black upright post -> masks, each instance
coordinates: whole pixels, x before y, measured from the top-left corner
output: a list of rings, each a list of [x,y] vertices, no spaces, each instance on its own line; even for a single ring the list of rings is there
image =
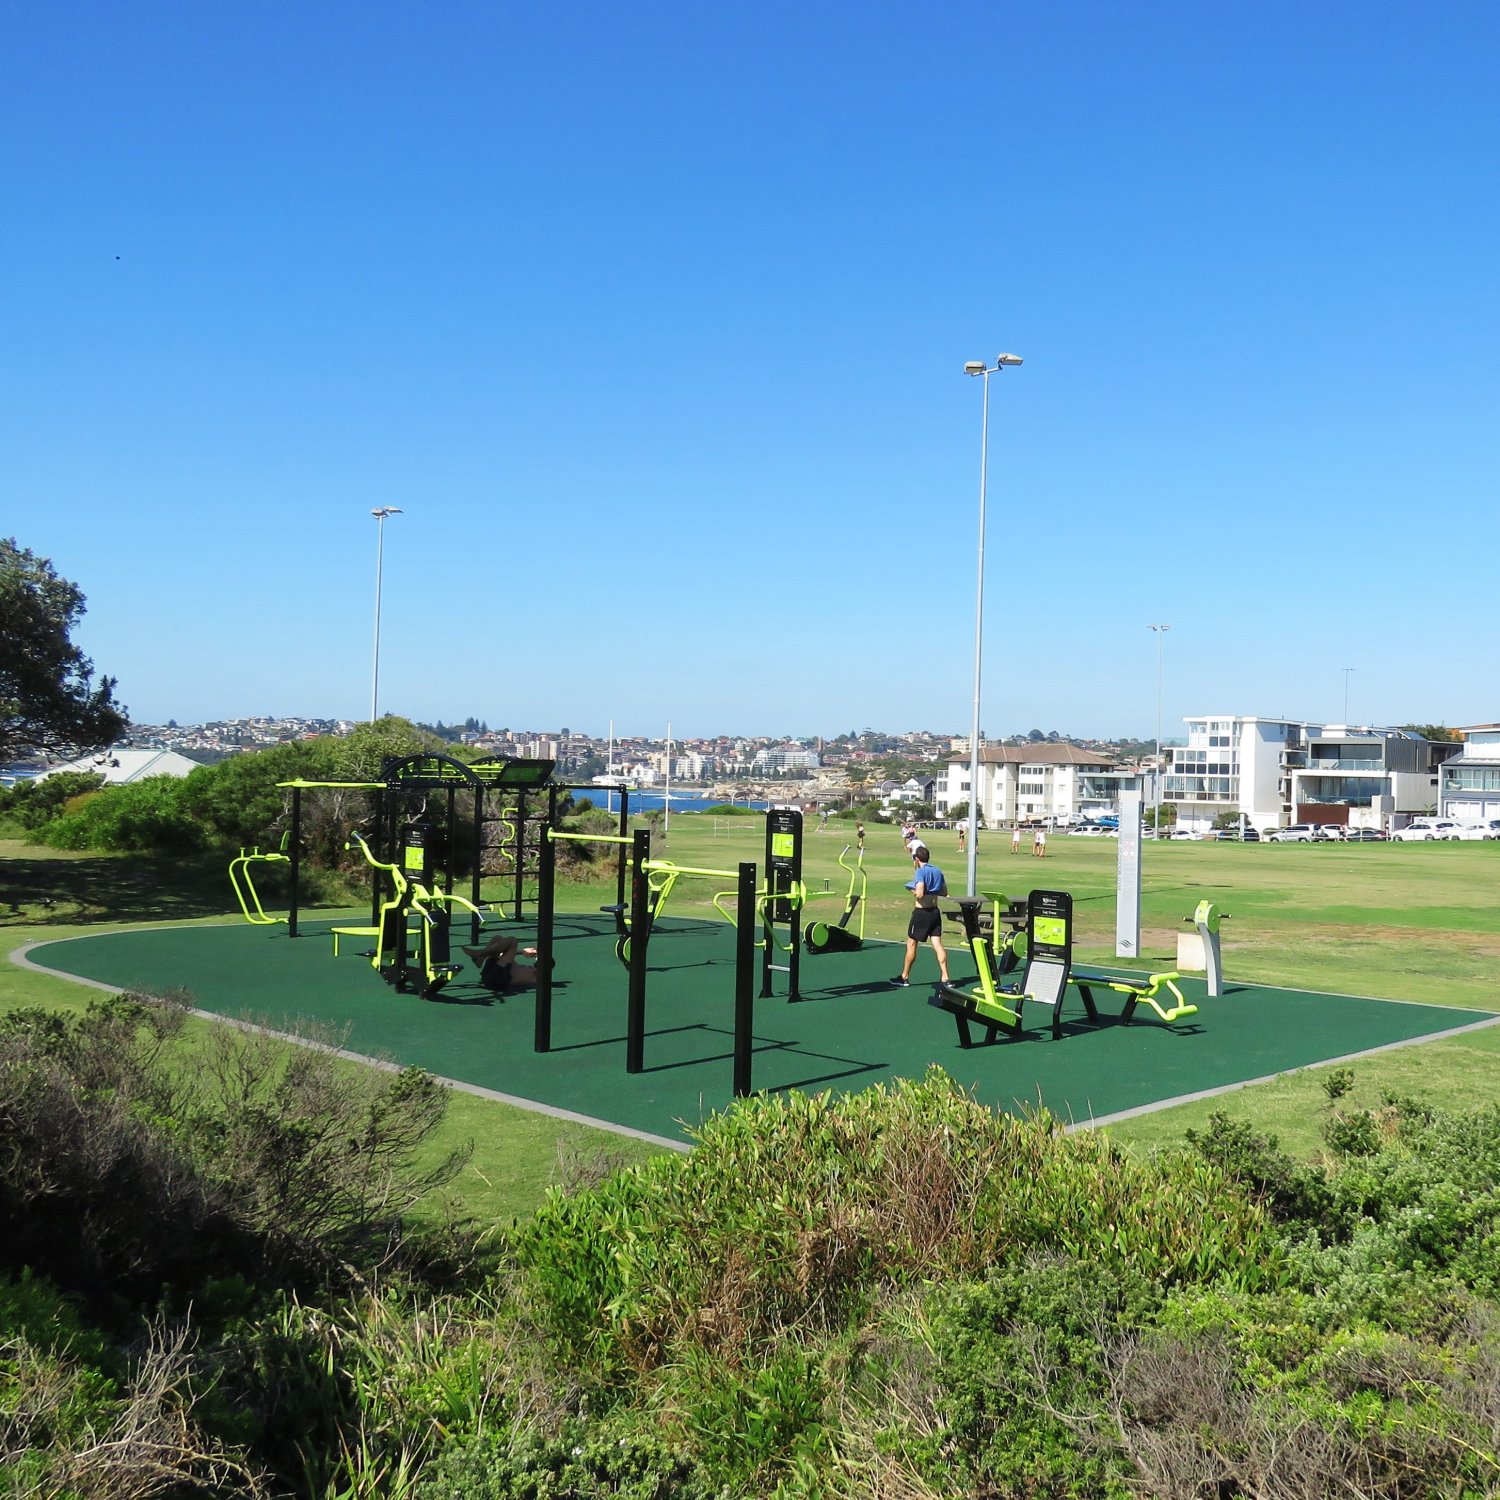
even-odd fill
[[[542,829],[539,850],[537,917],[537,969],[534,1028],[534,1051],[541,1053],[550,1051],[555,892],[555,845],[550,836],[556,813],[556,794],[554,788],[548,788],[548,825]]]
[[[454,886],[453,867],[456,853],[454,836],[456,812],[456,787],[451,785],[447,788],[446,807],[444,879],[444,893],[451,896]]]
[[[526,852],[526,790],[520,787],[517,794],[515,829],[515,897],[514,920],[521,921],[523,913],[524,887]]]
[[[752,1091],[752,1057],[756,967],[755,914],[757,891],[757,870],[754,863],[740,863],[739,868],[736,931],[736,972],[734,1026],[733,1093],[736,1098],[747,1097]]]
[[[288,936],[294,938],[298,936],[300,861],[301,842],[300,835],[301,809],[301,788],[292,787],[291,834],[289,854],[290,866],[289,870],[290,884],[288,923]]]
[[[384,787],[376,791],[374,823],[369,843],[377,858],[390,858],[385,845],[385,833],[387,792]],[[371,906],[370,925],[379,927],[381,907],[380,872],[370,867],[369,874],[371,886]]]
[[[623,913],[626,899],[626,867],[625,846],[622,842],[617,848],[617,885],[616,904]],[[629,793],[627,788],[621,787],[620,792],[620,801],[618,835],[623,840],[629,836],[629,814],[628,809]]]
[[[635,832],[632,845],[631,912],[629,935],[629,981],[627,1015],[626,1072],[634,1075],[643,1071],[647,960],[651,924],[649,874],[646,867],[650,857],[650,830],[642,829]]]
[[[471,857],[470,900],[475,908],[480,905],[481,893],[483,853],[483,836],[486,787],[480,785],[473,793],[474,802],[473,843]],[[481,919],[477,911],[470,913],[471,944],[477,945],[479,940]]]

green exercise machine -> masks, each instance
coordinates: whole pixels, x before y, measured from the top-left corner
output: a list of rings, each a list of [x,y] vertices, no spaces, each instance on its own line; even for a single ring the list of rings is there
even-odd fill
[[[868,874],[863,867],[863,849],[858,850],[853,865],[847,860],[852,846],[845,846],[838,858],[839,866],[849,874],[844,910],[836,921],[809,920],[804,924],[804,946],[809,955],[819,955],[824,953],[857,951],[863,947],[867,901]],[[850,923],[858,915],[858,930],[851,930]],[[807,901],[825,898],[820,895],[808,894]]]
[[[1201,943],[1203,962],[1206,978],[1206,993],[1210,998],[1222,996],[1224,984],[1220,935],[1220,924],[1230,919],[1214,902],[1205,899],[1198,902],[1191,917],[1184,919],[1194,925]],[[1179,952],[1179,964],[1188,967],[1196,966],[1185,962],[1183,955]]]
[[[980,1028],[985,1044],[1025,1033],[1027,1007],[1044,1012],[1054,1040],[1062,1036],[1063,1009],[1069,987],[1077,988],[1088,1022],[1101,1022],[1095,992],[1108,991],[1125,997],[1118,1021],[1129,1025],[1139,1005],[1146,1004],[1167,1024],[1197,1013],[1197,1007],[1186,1002],[1176,982],[1180,976],[1176,971],[1151,974],[1145,983],[1111,976],[1075,973],[1072,967],[1072,898],[1068,892],[1032,890],[1026,904],[1025,965],[1017,985],[1003,989],[989,933],[981,929],[980,900],[960,901],[960,917],[979,973],[976,987],[939,984],[928,1003],[953,1015],[961,1048],[974,1046],[973,1026]],[[1015,928],[1010,936],[1013,952],[1017,945]]]
[[[291,859],[286,850],[292,834],[284,833],[278,851],[263,852],[257,847],[241,848],[238,855],[229,865],[229,879],[245,919],[253,925],[278,925],[288,918],[271,916],[265,913],[251,870],[252,866],[280,863],[291,864]]]
[[[435,878],[432,825],[416,819],[399,829],[399,859],[392,862],[379,861],[363,837],[355,833],[350,844],[359,847],[378,879],[384,875],[387,887],[378,909],[378,921],[369,927],[340,927],[333,929],[334,952],[337,957],[340,937],[374,937],[377,946],[367,955],[377,972],[399,992],[411,992],[430,1000],[463,971],[463,965],[452,958],[451,930],[454,907],[467,909],[477,923],[484,914],[463,896],[440,889]]]

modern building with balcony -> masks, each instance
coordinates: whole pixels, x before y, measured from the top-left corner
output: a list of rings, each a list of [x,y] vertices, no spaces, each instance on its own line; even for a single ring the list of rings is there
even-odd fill
[[[1164,775],[1162,801],[1176,806],[1178,826],[1205,832],[1223,815],[1241,815],[1260,830],[1298,822],[1383,828],[1434,809],[1437,802],[1437,766],[1459,747],[1432,743],[1406,730],[1363,726],[1321,725],[1305,721],[1227,715],[1187,719],[1188,746],[1171,748]]]
[[[1322,727],[1303,721],[1226,714],[1187,718],[1188,744],[1164,749],[1162,802],[1176,807],[1177,826],[1196,832],[1208,831],[1222,815],[1242,815],[1257,829],[1282,826],[1296,820],[1288,816],[1292,797],[1292,776],[1306,764],[1308,736]]]
[[[981,745],[979,813],[986,826],[1061,816],[1086,817],[1117,813],[1120,790],[1141,790],[1142,774],[1138,769],[1117,763],[1103,755],[1067,743],[1043,743],[1018,746]],[[950,817],[950,809],[970,801],[970,765],[966,754],[951,758],[935,789],[935,813],[940,818]]]
[[[1437,810],[1439,816],[1463,823],[1474,823],[1500,817],[1500,724],[1487,724],[1460,729],[1464,739],[1459,753],[1445,760],[1438,768]]]
[[[1459,746],[1429,741],[1406,729],[1332,725],[1309,737],[1306,765],[1292,773],[1293,821],[1354,827],[1383,828],[1402,825],[1411,817],[1435,812],[1438,801],[1438,767],[1446,756],[1456,754]]]

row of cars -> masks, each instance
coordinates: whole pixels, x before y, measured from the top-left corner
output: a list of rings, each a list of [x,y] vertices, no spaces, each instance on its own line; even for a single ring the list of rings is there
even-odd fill
[[[1298,823],[1260,833],[1252,827],[1207,832],[1178,827],[1163,833],[1162,837],[1173,840],[1251,842],[1336,842],[1357,843],[1393,841],[1419,841],[1500,840],[1500,819],[1463,824],[1447,819],[1417,818],[1410,825],[1388,835],[1380,829],[1326,824]],[[1118,837],[1118,827],[1091,821],[1074,825],[1067,831],[1073,836]]]
[[[1460,823],[1453,820],[1418,818],[1408,826],[1395,832],[1393,838],[1399,841],[1472,840],[1500,840],[1500,819],[1491,819],[1476,823]]]
[[[1464,824],[1454,820],[1422,817],[1388,835],[1379,829],[1346,827],[1335,825],[1300,823],[1265,832],[1265,838],[1277,842],[1370,842],[1390,840],[1405,842],[1477,840],[1500,840],[1500,819]]]

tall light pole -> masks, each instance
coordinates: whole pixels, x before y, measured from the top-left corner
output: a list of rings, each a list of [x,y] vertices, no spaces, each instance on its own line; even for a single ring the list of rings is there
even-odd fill
[[[1356,669],[1352,667],[1346,667],[1342,669],[1344,677],[1344,700],[1343,723],[1346,729],[1349,725],[1349,676]]]
[[[373,725],[377,721],[378,707],[379,654],[380,648],[382,579],[383,571],[383,530],[385,519],[389,516],[402,513],[400,507],[386,506],[371,510],[371,514],[377,521],[377,559],[375,583],[374,636],[372,663],[372,679],[370,721]]]
[[[1149,624],[1147,628],[1155,633],[1157,646],[1157,709],[1156,764],[1154,784],[1153,838],[1160,838],[1162,762],[1162,720],[1163,682],[1162,655],[1163,635],[1171,628],[1170,624]]]
[[[965,375],[982,377],[983,386],[980,478],[978,524],[976,609],[973,681],[973,708],[970,742],[970,789],[966,876],[966,896],[971,899],[977,895],[977,861],[980,788],[980,749],[981,677],[987,481],[987,451],[989,402],[988,377],[1006,367],[1019,366],[1023,363],[1022,357],[1009,353],[1000,353],[991,367],[979,361],[965,362]]]

